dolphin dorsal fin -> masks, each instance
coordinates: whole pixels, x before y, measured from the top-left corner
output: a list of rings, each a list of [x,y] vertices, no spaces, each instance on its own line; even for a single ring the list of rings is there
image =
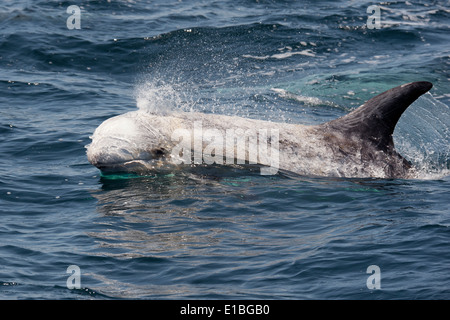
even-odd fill
[[[376,96],[367,101],[367,102],[350,113],[342,117],[324,124],[323,126],[339,131],[347,136],[354,136],[371,141],[379,149],[384,151],[392,147],[393,149],[393,141],[392,137],[395,127],[403,112],[418,98],[432,88],[431,82],[420,81],[422,82],[414,82],[395,87]]]

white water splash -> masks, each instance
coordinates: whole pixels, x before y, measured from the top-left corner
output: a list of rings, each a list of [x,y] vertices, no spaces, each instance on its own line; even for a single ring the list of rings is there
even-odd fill
[[[149,81],[138,85],[135,89],[135,96],[137,108],[148,113],[158,115],[167,115],[183,108],[184,104],[181,94],[172,85],[164,83],[162,84],[157,84],[154,82]]]
[[[434,98],[431,93],[427,93],[410,106],[401,117],[394,133],[394,138],[396,149],[406,158],[412,162],[417,169],[417,178],[422,179],[439,179],[444,177],[450,175],[450,109],[448,106]]]

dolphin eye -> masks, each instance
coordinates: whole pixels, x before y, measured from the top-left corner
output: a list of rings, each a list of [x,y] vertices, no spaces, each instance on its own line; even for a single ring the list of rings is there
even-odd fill
[[[159,148],[151,150],[152,155],[156,158],[157,158],[161,157],[167,153],[167,150],[163,148]]]

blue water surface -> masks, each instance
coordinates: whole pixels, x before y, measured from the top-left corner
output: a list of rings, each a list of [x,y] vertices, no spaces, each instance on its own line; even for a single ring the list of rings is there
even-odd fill
[[[376,3],[369,1],[283,1],[279,0],[161,1],[63,1],[19,0],[0,3],[0,299],[450,299],[450,216],[449,212],[450,170],[449,116],[450,96],[450,2],[413,0]],[[86,147],[95,128],[107,118],[140,108],[162,111],[169,109],[192,110],[282,122],[309,124],[321,123],[342,116],[376,94],[411,81],[431,81],[435,87],[406,110],[393,136],[398,149],[423,172],[423,179],[401,180],[319,178],[298,176],[284,171],[269,177],[247,168],[211,166],[195,171],[153,172],[146,176],[104,176],[86,160]],[[368,29],[367,22],[373,11],[366,12],[370,4],[380,8],[380,28]],[[71,4],[80,7],[80,29],[70,29],[74,12],[66,10]],[[77,266],[81,272],[73,274],[68,266]],[[369,267],[378,265],[379,273],[373,274]]]

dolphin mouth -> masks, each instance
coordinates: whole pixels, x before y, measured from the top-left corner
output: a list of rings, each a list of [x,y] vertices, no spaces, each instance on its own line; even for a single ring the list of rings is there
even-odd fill
[[[88,161],[104,173],[117,172],[134,172],[132,173],[146,172],[158,169],[161,167],[163,162],[167,163],[166,159],[168,155],[167,151],[163,148],[158,148],[147,151],[141,151],[131,152],[118,148],[112,148],[107,151],[103,150],[100,152],[94,152],[88,145]],[[110,151],[114,150],[114,152]]]
[[[105,173],[118,172],[132,172],[148,170],[152,168],[151,160],[147,160],[135,159],[130,161],[110,163],[91,163],[101,171]]]

